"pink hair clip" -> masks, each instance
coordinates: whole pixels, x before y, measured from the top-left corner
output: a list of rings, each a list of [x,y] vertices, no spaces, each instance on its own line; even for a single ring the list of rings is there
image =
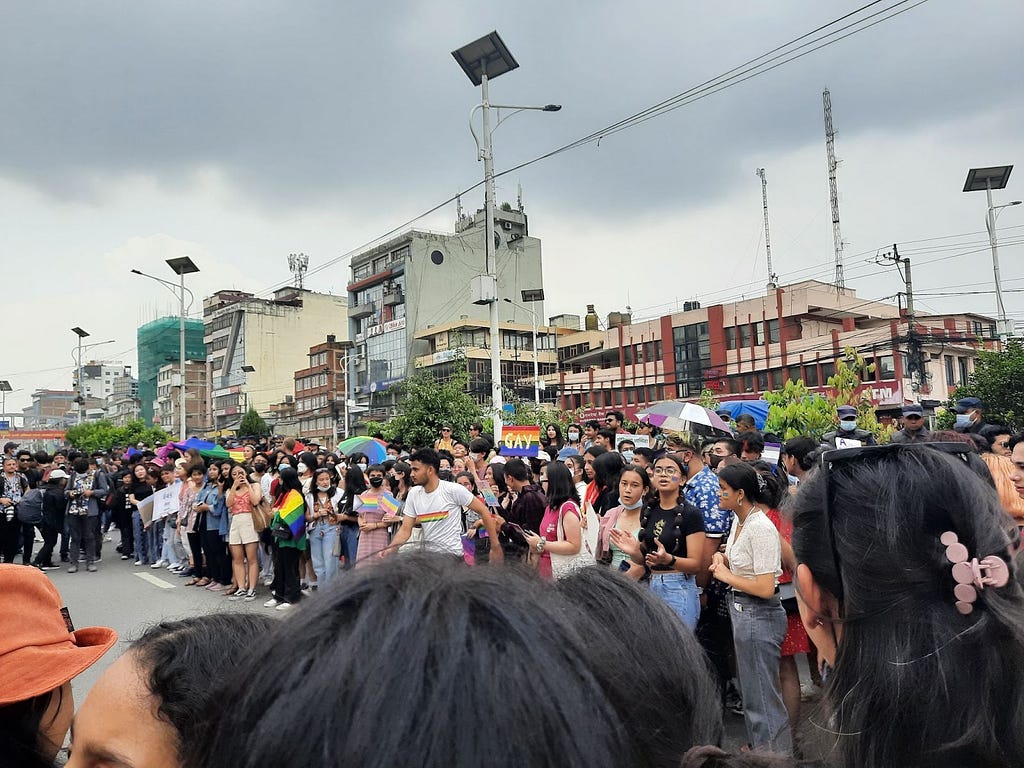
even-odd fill
[[[962,615],[969,615],[973,610],[973,604],[977,599],[977,590],[984,590],[986,585],[999,588],[1006,585],[1009,580],[1009,570],[1005,560],[995,555],[987,556],[980,561],[976,558],[971,558],[965,545],[959,542],[956,533],[947,530],[940,537],[940,541],[946,548],[945,553],[948,560],[953,564],[952,574],[955,581],[954,594],[956,598],[955,606]]]

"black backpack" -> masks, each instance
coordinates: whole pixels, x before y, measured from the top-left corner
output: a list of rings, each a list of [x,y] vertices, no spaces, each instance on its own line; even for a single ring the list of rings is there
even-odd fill
[[[20,500],[16,506],[16,511],[17,519],[23,524],[35,526],[43,524],[43,507],[44,491],[40,488],[36,488],[28,491]]]

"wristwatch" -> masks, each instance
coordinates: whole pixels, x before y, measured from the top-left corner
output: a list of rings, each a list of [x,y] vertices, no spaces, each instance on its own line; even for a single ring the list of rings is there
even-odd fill
[[[672,558],[669,564],[669,567],[673,569],[675,568],[675,566],[677,558],[675,555],[672,555]]]
[[[536,549],[538,553],[543,553],[546,545],[546,540],[540,539],[536,545]]]

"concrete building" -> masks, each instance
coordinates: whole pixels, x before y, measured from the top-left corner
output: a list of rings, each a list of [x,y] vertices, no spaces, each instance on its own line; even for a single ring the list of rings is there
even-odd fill
[[[209,410],[209,401],[206,395],[208,388],[206,361],[186,361],[185,375],[186,413],[186,432],[189,436],[204,434],[212,429],[212,422]],[[180,434],[180,370],[178,362],[166,363],[159,369],[157,380],[157,394],[153,421],[164,429],[168,434],[176,436]]]
[[[235,431],[248,407],[255,408],[266,420],[272,404],[281,403],[286,396],[293,396],[295,371],[308,366],[308,350],[331,332],[340,340],[348,339],[347,298],[295,288],[282,288],[269,299],[260,299],[249,293],[237,291],[220,291],[204,299],[205,342],[209,367],[209,394],[214,430],[219,431]]]
[[[337,340],[333,335],[328,335],[326,341],[310,347],[308,353],[308,366],[294,372],[294,412],[292,417],[297,421],[297,434],[304,440],[316,439],[320,446],[332,449],[338,440],[347,436],[349,427],[345,423],[345,401],[348,390],[345,374],[351,343]]]
[[[386,420],[398,410],[395,395],[386,390],[413,373],[417,359],[435,353],[423,332],[457,320],[488,321],[488,305],[473,303],[470,292],[471,279],[485,272],[484,233],[486,220],[482,212],[459,220],[455,233],[440,233],[413,229],[353,257],[350,263],[351,278],[348,287],[351,338],[355,344],[352,375],[354,399],[364,419]],[[522,290],[543,289],[540,239],[529,236],[527,216],[522,210],[499,210],[495,211],[496,259],[499,298],[522,303]],[[530,323],[529,314],[511,304],[499,300],[499,320],[505,323]],[[543,304],[539,302],[529,305],[543,319]]]
[[[176,317],[163,317],[141,326],[137,330],[138,365],[137,369],[141,416],[148,425],[152,425],[157,394],[157,379],[160,368],[169,363],[178,363],[180,356],[180,319]],[[186,318],[185,325],[185,361],[205,361],[204,322],[196,318]]]
[[[123,392],[123,386],[119,382],[123,379],[131,380],[132,376],[131,366],[126,366],[120,363],[114,363],[99,361],[90,361],[81,365],[82,381],[82,387],[78,383],[79,369],[75,367],[72,372],[72,389],[88,398],[103,400],[115,393],[115,387],[118,392]]]
[[[615,407],[631,415],[644,406],[666,399],[698,397],[703,387],[713,390],[720,399],[751,398],[782,387],[788,379],[802,379],[811,389],[824,389],[846,347],[853,347],[875,364],[874,381],[866,383],[880,412],[897,410],[904,402],[915,401],[928,405],[942,401],[970,375],[978,350],[995,348],[995,326],[993,318],[971,314],[918,316],[912,330],[896,305],[859,298],[854,291],[815,281],[806,281],[773,289],[760,297],[706,307],[692,301],[683,311],[638,323],[610,324],[602,339],[579,340],[575,335],[561,338],[561,349],[575,345],[576,355],[563,355],[557,384],[563,409],[591,406],[596,414]]]
[[[76,402],[77,392],[73,390],[58,390],[40,389],[32,392],[32,404],[23,410],[23,425],[25,429],[40,429],[63,428],[76,424],[78,406]]]

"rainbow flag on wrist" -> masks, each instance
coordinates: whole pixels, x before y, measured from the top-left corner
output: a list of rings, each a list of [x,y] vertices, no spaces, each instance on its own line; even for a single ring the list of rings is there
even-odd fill
[[[289,491],[277,509],[277,513],[280,517],[289,527],[295,540],[302,538],[305,534],[305,503],[301,493],[293,489]]]

